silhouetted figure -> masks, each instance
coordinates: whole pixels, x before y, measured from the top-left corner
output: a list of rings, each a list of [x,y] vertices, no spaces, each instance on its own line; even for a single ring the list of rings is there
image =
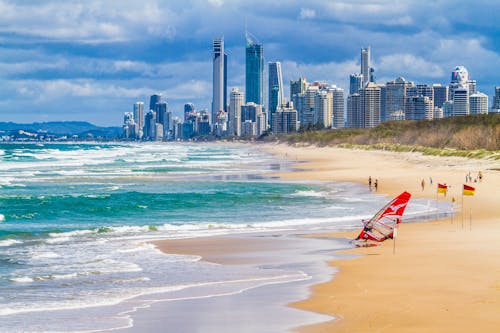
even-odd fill
[[[369,188],[371,188],[372,183],[372,179],[370,175],[368,179]]]
[[[376,192],[378,188],[378,180],[376,179],[374,183],[374,186]]]

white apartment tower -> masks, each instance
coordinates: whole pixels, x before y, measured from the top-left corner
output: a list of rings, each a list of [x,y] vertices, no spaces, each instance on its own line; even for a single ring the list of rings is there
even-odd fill
[[[361,49],[361,74],[363,78],[363,87],[367,85],[370,81],[370,69],[371,71],[370,62],[370,47],[366,47]]]
[[[485,93],[478,92],[477,93],[470,95],[469,99],[470,107],[470,114],[487,114],[488,112],[488,97]]]
[[[314,123],[322,128],[329,128],[332,126],[333,112],[333,92],[326,90],[322,89],[317,91],[315,95],[314,116]]]
[[[220,111],[225,109],[225,97],[226,69],[224,49],[224,41],[223,37],[214,39],[213,44],[213,96],[212,103],[211,122],[215,125],[216,116]]]
[[[137,102],[135,103],[134,104],[133,113],[133,117],[136,125],[135,130],[135,135],[137,139],[142,139],[143,135],[144,119],[144,103],[142,102]]]
[[[453,97],[452,102],[453,100],[453,110],[452,115],[455,116],[463,116],[468,115],[470,114],[468,89],[466,88],[457,88],[455,89],[454,90]]]
[[[244,103],[244,93],[239,91],[238,88],[232,88],[230,95],[229,118],[229,127],[230,135],[241,136],[241,107]]]
[[[369,128],[376,127],[380,123],[381,107],[381,88],[376,84],[372,82],[368,82],[368,83],[364,88],[360,90],[360,101],[362,113],[364,114],[364,127]]]

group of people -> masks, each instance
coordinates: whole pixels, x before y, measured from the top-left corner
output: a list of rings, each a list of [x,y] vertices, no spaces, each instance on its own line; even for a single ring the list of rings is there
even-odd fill
[[[375,179],[375,180],[373,184],[375,191],[377,191],[378,187],[378,179]],[[368,179],[368,184],[371,191],[372,185],[372,178],[370,175]]]
[[[465,181],[466,183],[471,182],[481,182],[483,177],[483,175],[481,171],[479,171],[476,177],[473,181],[473,179],[470,172],[467,174],[466,173]]]
[[[421,183],[422,191],[424,191],[425,187],[425,179],[422,179]],[[433,182],[432,177],[429,177],[429,182],[432,187]]]

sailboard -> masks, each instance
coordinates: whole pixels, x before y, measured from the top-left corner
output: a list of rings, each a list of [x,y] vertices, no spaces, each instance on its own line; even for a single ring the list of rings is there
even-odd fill
[[[402,216],[411,197],[411,194],[405,191],[392,200],[380,210],[368,221],[363,221],[363,228],[360,233],[354,241],[367,241],[382,242],[387,239],[392,239],[394,235],[394,230],[397,225],[402,222]]]

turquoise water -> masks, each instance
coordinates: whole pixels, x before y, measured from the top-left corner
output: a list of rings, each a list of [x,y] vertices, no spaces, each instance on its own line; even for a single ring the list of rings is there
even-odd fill
[[[292,270],[225,267],[201,262],[198,257],[163,254],[144,241],[155,239],[195,237],[222,234],[329,228],[333,230],[357,227],[361,218],[369,217],[386,199],[368,193],[364,187],[341,183],[290,183],[266,176],[271,172],[292,168],[289,162],[278,160],[250,145],[172,144],[1,144],[0,149],[0,312],[3,331],[19,331],[19,323],[23,322],[27,331],[45,331],[39,317],[30,315],[35,311],[51,311],[50,318],[58,318],[58,312],[121,303],[124,299],[146,294],[182,290],[203,284],[229,285],[236,280],[251,284],[264,281],[293,281],[307,278],[303,272]],[[64,327],[54,319],[53,327]],[[212,288],[205,290],[206,294],[214,292]]]

